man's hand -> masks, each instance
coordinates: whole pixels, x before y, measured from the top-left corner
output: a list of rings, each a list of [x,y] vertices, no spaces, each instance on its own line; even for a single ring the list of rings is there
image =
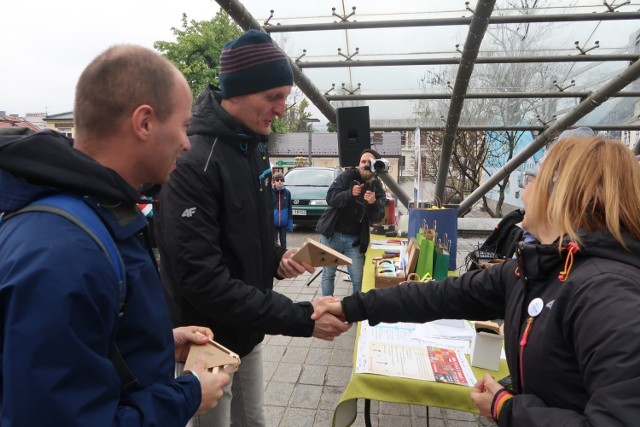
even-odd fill
[[[356,198],[361,194],[364,183],[360,184],[357,184],[352,187],[352,193],[351,191],[352,196]]]
[[[175,350],[175,358],[177,362],[183,362],[186,360],[189,350],[191,344],[195,344],[202,345],[213,339],[214,336],[212,330],[206,327],[196,326],[189,326],[185,327],[181,327],[173,329],[173,333]]]
[[[352,325],[344,322],[344,321],[322,309],[324,307],[332,302],[336,304],[340,305],[340,301],[331,296],[318,298],[313,301],[314,312],[311,317],[315,322],[314,328],[312,336],[317,338],[331,341],[338,336],[350,329]],[[316,313],[322,313],[325,315],[316,315]]]
[[[223,388],[230,383],[230,376],[225,373],[212,373],[205,369],[205,362],[203,358],[198,358],[191,368],[191,372],[196,374],[200,382],[202,399],[197,411],[197,414],[201,414],[206,412],[217,406],[218,401],[223,395]]]
[[[367,203],[372,204],[373,204],[376,202],[376,198],[375,193],[374,191],[367,190],[364,195],[364,199]]]
[[[299,263],[290,258],[297,252],[298,248],[294,248],[286,251],[282,257],[279,264],[277,271],[278,276],[285,278],[292,278],[298,276],[306,271],[312,274],[315,272],[315,268],[307,262]]]
[[[471,398],[477,408],[479,409],[480,415],[487,417],[491,421],[493,421],[493,417],[491,412],[492,408],[491,407],[494,396],[503,388],[490,374],[485,374],[483,378],[476,384],[471,392]]]
[[[342,321],[345,321],[345,317],[343,311],[341,301],[331,296],[316,298],[312,303],[314,308],[314,312],[311,317],[312,320],[316,320],[322,317],[322,314],[329,313],[336,317]]]

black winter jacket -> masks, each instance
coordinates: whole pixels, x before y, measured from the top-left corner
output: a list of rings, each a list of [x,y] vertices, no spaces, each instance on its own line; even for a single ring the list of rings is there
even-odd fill
[[[273,279],[284,251],[276,248],[273,221],[273,209],[270,162],[264,142],[266,137],[254,134],[238,125],[221,107],[219,93],[209,86],[197,99],[193,108],[193,122],[188,132],[192,149],[179,158],[176,170],[160,192],[155,230],[161,258],[160,270],[175,325],[206,325],[213,330],[216,340],[243,357],[264,339],[264,333],[294,336],[311,336],[315,322],[310,319],[313,309],[309,302],[294,303],[287,297],[272,291]]]
[[[518,257],[487,269],[469,272],[458,278],[450,278],[433,285],[413,283],[351,296],[344,299],[342,304],[347,320],[351,322],[368,318],[370,323],[407,321],[424,322],[442,318],[465,318],[475,320],[505,318],[505,349],[516,395],[506,403],[500,416],[498,425],[523,427],[544,426],[637,426],[640,422],[640,243],[625,235],[630,251],[625,251],[611,236],[600,231],[583,237],[581,249],[567,262],[567,249],[559,251],[557,245],[537,245],[519,244]],[[542,310],[533,322],[524,351],[521,351],[520,341],[528,318],[528,306],[536,297],[543,300]],[[560,273],[569,270],[566,282],[559,280]]]
[[[384,189],[377,178],[365,185],[365,190],[374,190],[377,201],[373,204],[369,204],[362,199],[364,191],[358,199],[354,198],[352,194],[352,189],[355,183],[362,183],[363,181],[357,168],[346,170],[336,178],[328,190],[326,198],[327,203],[330,207],[323,213],[316,226],[316,231],[331,239],[333,235],[338,221],[353,223],[356,233],[346,233],[359,236],[360,253],[365,253],[369,243],[369,225],[381,220],[384,216],[384,206],[385,196]]]

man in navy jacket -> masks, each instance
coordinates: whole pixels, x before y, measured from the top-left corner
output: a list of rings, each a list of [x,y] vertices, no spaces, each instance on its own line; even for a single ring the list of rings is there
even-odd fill
[[[0,213],[9,215],[47,195],[66,194],[88,205],[105,225],[116,245],[126,272],[126,287],[119,286],[119,276],[108,258],[86,231],[60,215],[42,212],[19,213],[0,224],[0,355],[0,426],[184,426],[196,411],[203,412],[215,406],[230,376],[207,372],[201,359],[192,368],[193,374],[174,379],[175,359],[184,357],[190,342],[202,343],[213,336],[210,329],[203,327],[172,328],[156,266],[144,241],[147,221],[136,205],[141,184],[166,182],[179,154],[191,148],[185,132],[191,118],[191,92],[183,76],[172,64],[150,49],[123,44],[104,51],[83,71],[76,89],[75,112],[76,137],[75,148],[66,137],[47,129],[29,136],[0,137]],[[118,348],[123,362],[138,383],[125,388],[111,351]]]

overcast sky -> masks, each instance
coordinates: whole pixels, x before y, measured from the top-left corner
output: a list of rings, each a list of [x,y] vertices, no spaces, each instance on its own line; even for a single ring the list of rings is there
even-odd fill
[[[0,35],[2,39],[2,61],[0,65],[0,111],[23,116],[27,113],[45,112],[51,114],[72,111],[75,84],[84,67],[98,54],[110,46],[119,43],[134,43],[151,48],[156,40],[174,41],[171,27],[180,27],[182,12],[186,13],[189,19],[209,20],[217,13],[218,5],[214,0],[112,0],[101,2],[74,0],[23,0],[11,3],[7,0],[0,0]],[[340,46],[344,51],[360,46],[362,50],[360,57],[367,60],[367,52],[392,55],[401,50],[412,52],[455,52],[454,43],[464,43],[467,27],[432,27],[430,35],[421,36],[422,29],[394,30],[401,36],[393,42],[381,40],[378,30],[361,30],[346,37],[344,31],[332,31],[321,33],[299,33],[273,36],[292,57],[307,49],[309,58],[337,59],[336,50]],[[464,2],[444,2],[433,0],[403,0],[397,3],[386,0],[268,0],[242,0],[250,13],[263,22],[271,9],[275,9],[277,18],[307,16],[307,22],[332,22],[330,6],[344,7],[349,14],[351,4],[358,5],[356,20],[409,19],[414,18],[407,11],[421,10],[427,12],[458,9],[445,16],[459,16],[464,13]],[[321,91],[327,91],[333,82],[339,87],[342,82],[352,80],[354,85],[362,80],[364,93],[383,92],[380,81],[388,85],[387,90],[394,92],[415,91],[417,79],[425,72],[417,67],[383,67],[372,73],[370,68],[331,70],[306,69],[307,73]],[[620,32],[624,42],[628,37],[628,32],[610,30],[595,23],[584,28],[598,30],[590,33],[590,38],[603,40],[604,35]],[[586,40],[586,35],[570,34],[567,44],[573,50],[573,40]],[[394,107],[387,114],[406,114]],[[575,0],[579,3],[595,4],[593,0]],[[425,13],[419,18],[436,17],[434,13]],[[372,41],[375,46],[364,46]],[[553,4],[569,0],[556,0]],[[616,23],[619,30],[623,23]]]
[[[23,116],[27,113],[45,112],[49,115],[72,111],[75,85],[82,70],[95,56],[110,46],[119,43],[136,43],[151,48],[156,40],[175,40],[170,27],[180,27],[182,12],[186,13],[189,19],[204,20],[212,18],[219,8],[215,0],[112,0],[101,2],[73,0],[22,0],[9,8],[6,0],[0,0],[2,11],[0,30],[2,41],[2,62],[0,66],[0,111]],[[330,16],[332,3],[324,1],[293,1],[273,0],[267,3],[262,0],[244,0],[247,9],[263,22],[272,7],[278,16]],[[387,0],[367,0],[364,6],[360,6],[359,13],[383,8]],[[424,9],[423,0],[405,0],[403,7]],[[295,40],[288,39],[285,44],[295,45]],[[303,47],[313,51],[313,47],[305,43]],[[337,7],[345,2],[335,1]],[[333,53],[338,45],[330,47]],[[434,2],[433,9],[440,7]],[[296,51],[303,49],[295,46]]]
[[[101,2],[72,0],[22,0],[9,6],[7,0],[0,0],[2,11],[0,34],[2,38],[2,62],[0,66],[0,109],[10,114],[24,115],[33,112],[44,112],[55,114],[72,110],[75,85],[82,70],[95,56],[110,46],[119,43],[135,43],[151,48],[156,40],[174,40],[170,27],[180,27],[182,12],[187,13],[189,19],[203,20],[212,18],[219,6],[212,0],[110,0]]]
[[[72,111],[75,85],[82,70],[95,56],[110,46],[119,43],[136,43],[151,48],[156,40],[175,40],[170,27],[180,27],[182,12],[186,13],[189,19],[204,20],[212,18],[219,8],[215,0],[112,0],[101,2],[73,0],[22,0],[9,8],[5,0],[0,0],[2,11],[0,34],[2,38],[2,63],[0,67],[0,111],[23,116],[28,113],[46,112],[50,115]],[[292,1],[273,0],[267,3],[262,0],[246,0],[242,2],[256,18],[266,18],[271,8],[275,9],[277,16],[330,16],[330,3],[323,1]],[[367,0],[364,6],[360,6],[359,13],[380,8],[387,2],[383,0]],[[405,0],[403,7],[425,9],[420,0]],[[331,44],[330,48],[333,53],[340,44]],[[295,45],[295,40],[287,39],[284,43]],[[303,47],[313,51],[313,47],[305,43]],[[434,10],[441,6],[434,2]],[[333,79],[336,83],[340,85],[340,79]],[[281,40],[281,36],[275,36],[276,40]],[[295,46],[296,51],[303,49]]]

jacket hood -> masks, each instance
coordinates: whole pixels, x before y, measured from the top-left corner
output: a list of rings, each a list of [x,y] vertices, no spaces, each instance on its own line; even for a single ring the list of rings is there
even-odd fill
[[[87,155],[73,148],[71,140],[53,130],[45,130],[26,136],[0,136],[0,211],[13,211],[21,208],[32,201],[50,192],[62,192],[75,194],[81,196],[89,195],[111,201],[136,202],[139,198],[138,192],[113,170],[102,165]]]
[[[249,147],[255,148],[258,144],[267,142],[267,136],[257,134],[239,124],[229,113],[222,108],[221,104],[222,98],[218,89],[210,84],[198,97],[194,103],[192,110],[192,122],[187,132],[189,136],[198,134],[211,136],[220,137],[224,140],[231,140],[243,144],[248,144]],[[245,147],[242,151],[247,151]]]
[[[583,240],[578,253],[582,252],[583,255],[604,258],[614,260],[640,268],[640,258],[638,255],[640,252],[640,242],[627,233],[622,233],[623,240],[627,246],[627,249],[623,248],[617,240],[610,234],[605,231],[597,231],[580,238]]]
[[[628,249],[623,248],[613,236],[605,231],[600,230],[590,233],[579,233],[582,241],[574,255],[575,259],[594,257],[608,259],[624,263],[640,269],[640,257],[636,254],[640,253],[640,242],[628,234],[623,232],[623,239]],[[551,244],[528,244],[521,242],[518,249],[518,256],[521,267],[528,278],[544,280],[548,278],[557,271],[558,266],[564,263],[568,253],[569,240],[565,238],[562,245],[562,249],[558,249],[558,242]]]

